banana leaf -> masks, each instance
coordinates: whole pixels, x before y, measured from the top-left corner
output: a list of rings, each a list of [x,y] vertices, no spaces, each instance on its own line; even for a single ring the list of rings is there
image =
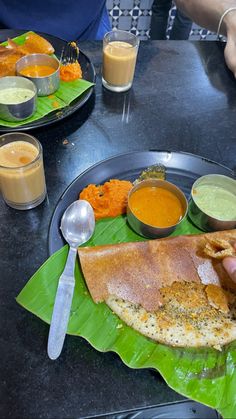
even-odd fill
[[[174,348],[152,341],[126,325],[113,313],[105,303],[95,304],[89,294],[77,259],[75,270],[76,283],[71,310],[67,334],[82,336],[95,348],[99,351],[113,351],[117,353],[125,364],[132,368],[152,368],[157,370],[171,388],[185,396],[216,409],[226,418],[236,418],[236,374],[235,370],[236,356],[236,342],[226,345],[221,352],[210,348]],[[47,323],[50,323],[58,281],[65,264],[68,252],[68,246],[64,246],[47,260],[32,277],[20,293],[16,299],[18,303]],[[95,234],[85,246],[91,246],[124,242],[144,240],[129,228],[124,215],[115,218],[101,220],[96,223]],[[172,235],[194,234],[202,233],[186,219],[179,226]]]
[[[37,97],[36,112],[30,117],[22,121],[11,122],[0,119],[0,126],[11,127],[23,126],[23,125],[31,123],[38,120],[51,113],[57,111],[70,105],[73,101],[77,99],[87,90],[94,84],[84,79],[79,79],[71,82],[60,81],[60,85],[58,90],[54,94],[47,96],[41,97]],[[27,32],[13,39],[19,45],[24,44],[26,37],[29,32]],[[7,42],[4,42],[0,45],[7,45]]]

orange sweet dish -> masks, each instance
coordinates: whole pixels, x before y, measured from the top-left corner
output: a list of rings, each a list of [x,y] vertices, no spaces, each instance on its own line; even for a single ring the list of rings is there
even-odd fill
[[[132,183],[128,181],[115,179],[111,179],[110,181],[104,183],[104,185],[98,185],[90,184],[80,193],[79,198],[86,200],[90,203],[94,210],[96,220],[107,217],[115,217],[122,214],[126,212],[128,193],[132,187]]]
[[[77,62],[73,63],[69,63],[65,65],[61,65],[60,68],[60,79],[67,82],[70,81],[74,81],[74,80],[82,78],[82,72],[80,64]]]

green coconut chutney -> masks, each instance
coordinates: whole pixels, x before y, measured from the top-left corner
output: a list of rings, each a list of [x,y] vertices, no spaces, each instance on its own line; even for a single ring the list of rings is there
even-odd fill
[[[0,93],[0,103],[3,104],[9,105],[10,104],[19,104],[26,101],[32,99],[35,94],[35,92],[31,90],[26,88],[17,87],[14,87],[10,88],[6,88],[1,90]]]
[[[208,215],[220,220],[230,221],[236,220],[236,189],[235,194],[227,190],[222,187],[209,184],[203,184],[198,186],[193,190],[192,195],[195,202],[200,209]]]

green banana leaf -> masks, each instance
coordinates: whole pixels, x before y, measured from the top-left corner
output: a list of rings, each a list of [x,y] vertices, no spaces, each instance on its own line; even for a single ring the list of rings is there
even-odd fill
[[[89,294],[78,261],[75,268],[76,283],[67,333],[84,337],[93,347],[100,351],[113,351],[117,353],[125,364],[132,368],[154,368],[161,374],[169,386],[183,395],[216,409],[226,418],[236,418],[236,374],[235,370],[236,356],[236,345],[234,341],[220,352],[214,349],[204,348],[197,349],[189,348],[175,348],[157,343],[143,336],[122,322],[109,308],[105,303],[95,304]],[[49,324],[51,318],[58,281],[64,267],[68,252],[68,246],[64,246],[47,260],[32,277],[17,297],[17,302],[31,312]],[[85,245],[90,246],[144,240],[129,228],[124,215],[114,218],[97,221],[94,237]],[[202,233],[191,224],[189,220],[185,219],[172,235],[193,234]]]
[[[11,122],[0,119],[0,126],[13,127],[22,126],[33,122],[38,120],[51,113],[57,111],[70,105],[74,100],[79,98],[82,94],[94,84],[84,79],[79,79],[71,82],[60,81],[60,85],[58,90],[53,94],[49,96],[37,97],[36,111],[31,117],[24,120],[23,121]],[[24,44],[26,37],[29,32],[27,32],[13,39],[19,45]],[[7,42],[5,42],[0,45],[7,45]]]

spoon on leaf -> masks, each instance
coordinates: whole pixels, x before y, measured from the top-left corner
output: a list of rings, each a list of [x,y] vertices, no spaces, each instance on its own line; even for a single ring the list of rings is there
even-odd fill
[[[70,205],[63,214],[61,221],[61,231],[65,239],[68,243],[70,247],[66,264],[63,272],[59,279],[49,333],[47,353],[50,359],[54,360],[58,358],[62,349],[65,337],[70,314],[70,310],[71,306],[75,283],[74,272],[75,263],[77,252],[77,248],[89,240],[93,234],[95,227],[95,219],[93,210],[90,204],[84,200],[77,200]]]

